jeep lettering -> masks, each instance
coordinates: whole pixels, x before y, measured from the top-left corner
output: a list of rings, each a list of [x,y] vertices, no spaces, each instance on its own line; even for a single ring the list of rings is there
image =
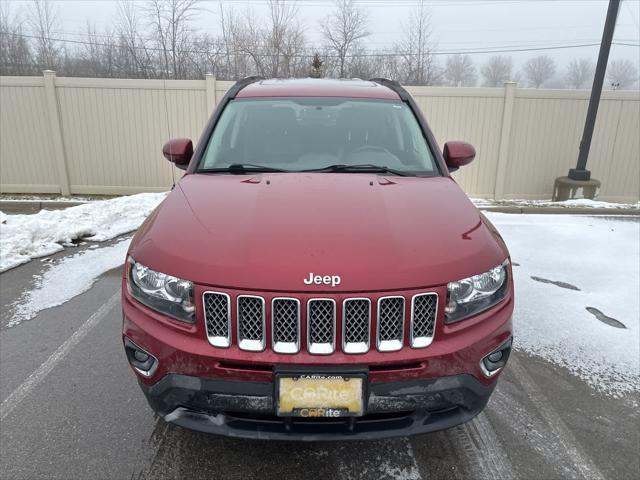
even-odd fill
[[[319,285],[323,284],[326,285],[330,285],[334,287],[340,284],[341,280],[340,276],[335,275],[331,276],[325,275],[326,276],[315,275],[311,272],[308,277],[303,280],[304,284],[309,285],[314,284]]]

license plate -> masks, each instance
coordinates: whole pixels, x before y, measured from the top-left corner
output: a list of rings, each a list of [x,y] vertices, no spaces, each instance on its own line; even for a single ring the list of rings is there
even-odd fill
[[[363,416],[363,396],[364,382],[362,376],[357,376],[313,374],[301,374],[293,376],[280,376],[276,379],[278,383],[277,396],[277,413],[281,416],[312,417],[326,417],[331,418],[349,416]]]

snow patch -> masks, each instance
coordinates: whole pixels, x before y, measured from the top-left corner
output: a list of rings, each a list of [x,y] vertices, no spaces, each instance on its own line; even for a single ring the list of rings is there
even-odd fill
[[[478,207],[513,206],[526,207],[524,206],[540,207],[575,208],[619,209],[635,209],[640,208],[640,202],[634,204],[616,203],[601,201],[586,199],[574,199],[554,202],[550,200],[526,200],[522,199],[506,200],[476,199],[471,199],[474,204]]]
[[[397,480],[420,480],[421,478],[420,474],[418,470],[415,466],[404,468],[394,465],[387,461],[380,465],[379,472],[383,476],[379,478],[385,478]]]
[[[640,304],[638,294],[640,290],[640,224],[635,218],[617,219],[568,215],[518,215],[487,212],[487,216],[499,230],[508,246],[512,257],[520,266],[513,269],[516,294],[514,325],[515,348],[537,355],[551,362],[566,368],[600,391],[617,397],[640,389]],[[587,311],[585,307],[593,307],[625,324],[626,329],[615,328],[600,321]],[[571,290],[533,280],[536,275],[577,286],[580,290]]]
[[[40,195],[20,194],[2,194],[0,197],[0,201],[10,201],[33,202],[45,202],[49,201],[62,202],[88,202],[97,201],[95,195],[94,197],[86,196],[72,196],[68,197],[56,195],[38,194]]]
[[[60,210],[43,210],[35,214],[27,215],[7,215],[0,212],[0,273],[34,259],[63,250],[65,246],[73,246],[75,241],[82,238],[93,241],[104,241],[137,229],[144,220],[165,197],[167,193],[143,193],[140,194],[99,201]]]
[[[130,241],[130,237],[112,245],[97,249],[86,250],[64,258],[50,264],[44,273],[35,277],[35,288],[23,294],[13,306],[13,315],[7,326],[12,327],[32,318],[42,310],[60,305],[90,289],[100,275],[123,264]]]

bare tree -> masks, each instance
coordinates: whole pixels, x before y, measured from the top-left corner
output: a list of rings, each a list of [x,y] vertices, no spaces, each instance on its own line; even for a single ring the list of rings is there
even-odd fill
[[[628,89],[634,86],[638,80],[638,71],[631,61],[627,59],[620,59],[618,60],[614,60],[609,63],[607,70],[607,79],[612,87],[616,89]]]
[[[282,65],[280,69],[280,76],[287,77],[294,77],[307,74],[308,63],[311,57],[308,53],[307,40],[302,25],[296,23],[295,28],[291,28],[285,37],[281,54],[281,59]]]
[[[382,51],[380,56],[376,58],[376,76],[381,76],[379,77],[394,79],[398,81],[403,81],[404,59],[394,50],[387,51]]]
[[[269,67],[268,77],[291,76],[295,60],[303,53],[305,41],[303,32],[298,19],[298,7],[296,2],[289,3],[282,0],[269,0],[268,4],[269,14],[269,20],[268,31],[266,37],[266,49],[265,53]]]
[[[226,60],[224,44],[222,37],[214,37],[210,35],[202,34],[194,37],[193,42],[193,47],[194,51],[189,53],[190,64],[188,72],[189,78],[197,77],[202,78],[208,73],[213,73],[222,78],[226,73]]]
[[[127,77],[140,78],[153,78],[157,76],[157,73],[152,52],[146,47],[146,43],[141,35],[142,28],[136,4],[127,0],[120,0],[115,21],[115,30],[117,38],[118,48],[118,70],[120,74]]]
[[[513,67],[513,61],[511,57],[505,56],[493,56],[482,66],[481,73],[484,78],[483,86],[494,87],[502,86],[505,82],[513,79],[512,73]]]
[[[424,1],[420,0],[416,8],[410,15],[410,21],[403,27],[404,33],[402,41],[394,47],[403,60],[404,75],[397,79],[407,84],[422,85],[431,85],[435,83],[440,75],[433,53],[433,48],[430,13]]]
[[[31,7],[29,10],[29,22],[33,34],[36,38],[36,58],[38,63],[41,68],[55,70],[59,64],[61,51],[60,47],[54,39],[54,33],[58,25],[56,12],[49,0],[32,0]]]
[[[248,75],[247,68],[244,55],[240,54],[240,49],[238,44],[242,35],[241,28],[241,21],[239,15],[232,9],[225,9],[221,2],[220,7],[220,26],[222,34],[222,42],[224,46],[225,65],[224,74],[227,78],[234,79],[244,77]]]
[[[193,36],[192,22],[198,10],[197,5],[200,0],[148,0],[146,11],[150,25],[153,30],[156,44],[161,53],[161,61],[163,65],[164,76],[171,77],[175,79],[186,78],[187,53],[190,49]]]
[[[248,8],[238,15],[233,9],[220,6],[220,24],[222,35],[217,41],[220,59],[218,63],[220,72],[230,78],[236,78],[254,74],[270,77],[286,77],[307,74],[309,57],[305,54],[306,41],[303,29],[298,19],[298,3],[285,0],[270,0],[267,6],[269,14],[261,18],[255,15],[254,11]]]
[[[475,67],[471,58],[469,55],[464,55],[458,54],[447,57],[444,73],[444,77],[449,85],[460,87],[465,86],[476,86],[477,77]]]
[[[352,49],[352,56],[350,60],[349,71],[349,76],[352,77],[366,79],[372,78],[378,76],[377,71],[378,57],[368,52],[364,46],[361,43],[357,42]]]
[[[585,87],[593,79],[595,67],[594,63],[588,59],[574,59],[569,63],[565,77],[565,80],[568,86],[574,89],[579,89]]]
[[[0,74],[5,75],[26,75],[36,73],[33,64],[32,52],[29,44],[24,36],[23,25],[23,21],[17,14],[12,16],[10,13],[8,4],[0,5]]]
[[[337,57],[338,69],[338,76],[344,79],[346,72],[346,60],[357,41],[368,36],[369,32],[367,31],[368,19],[365,11],[357,7],[354,0],[337,0],[334,11],[327,17],[323,21],[320,25],[321,33],[329,48]]]
[[[92,77],[113,77],[116,70],[117,46],[111,33],[107,30],[100,34],[95,26],[87,22],[86,31],[86,35],[81,50],[76,53],[73,60],[69,59],[71,64],[70,67],[76,70],[75,74]]]
[[[252,9],[247,9],[234,30],[233,47],[238,52],[247,56],[254,63],[251,73],[256,73],[262,76],[271,76],[267,73],[269,68],[269,60],[268,56],[264,54],[265,46],[265,30],[260,24]]]
[[[556,69],[554,61],[549,56],[544,55],[543,55],[529,59],[524,65],[523,70],[524,75],[528,81],[529,86],[539,88],[554,75]]]

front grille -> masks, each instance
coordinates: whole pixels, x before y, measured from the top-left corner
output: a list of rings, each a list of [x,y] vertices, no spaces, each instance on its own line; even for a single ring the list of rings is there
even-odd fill
[[[270,304],[266,306],[264,297],[256,295],[239,295],[232,299],[227,293],[207,291],[203,295],[203,307],[207,337],[210,344],[220,348],[228,348],[234,341],[241,350],[257,352],[264,351],[268,343],[273,352],[280,354],[294,354],[304,350],[313,355],[328,355],[336,351],[336,335],[340,334],[338,349],[347,354],[364,354],[371,349],[371,337],[375,336],[375,348],[380,352],[391,352],[400,350],[404,347],[423,348],[431,345],[435,333],[438,302],[438,294],[431,292],[407,297],[400,295],[380,297],[376,300],[365,297],[345,298],[339,306],[332,298],[310,298],[304,307],[299,298],[291,297],[269,297]],[[300,342],[304,334],[306,338],[306,346]],[[337,326],[338,315],[341,322]],[[270,328],[265,325],[268,319]],[[411,308],[410,318],[407,312]]]
[[[238,297],[238,343],[240,348],[244,350],[255,351],[262,351],[265,347],[265,322],[264,299],[261,297],[244,295]]]
[[[387,352],[400,350],[403,345],[405,313],[405,302],[404,297],[395,296],[397,297],[386,297],[379,299],[378,304],[377,337],[377,347],[379,351]]]
[[[278,353],[295,353],[299,351],[300,305],[299,300],[291,298],[275,298],[272,302],[272,322],[273,350]]]
[[[225,348],[230,346],[231,320],[229,295],[223,293],[211,292],[206,292],[203,296],[203,301],[206,323],[207,336],[210,343],[215,346]]]
[[[415,295],[412,300],[411,337],[411,346],[415,348],[421,348],[430,345],[433,339],[435,328],[435,324],[437,308],[437,294],[431,293]]]
[[[343,349],[345,353],[363,353],[369,350],[370,324],[371,315],[370,312],[370,300],[366,298],[358,298],[354,299],[348,299],[343,302]]]
[[[333,353],[335,346],[335,301],[330,299],[313,299],[308,301],[308,349],[311,354],[328,354]]]

